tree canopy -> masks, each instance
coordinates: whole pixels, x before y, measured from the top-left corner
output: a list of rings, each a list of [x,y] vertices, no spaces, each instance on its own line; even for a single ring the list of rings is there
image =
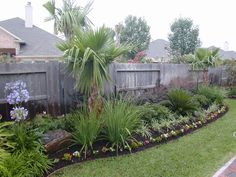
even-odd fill
[[[95,91],[98,93],[103,86],[105,80],[109,81],[109,74],[107,73],[106,66],[110,63],[117,57],[129,51],[130,49],[128,45],[124,45],[116,46],[111,29],[107,28],[103,26],[96,30],[90,29],[85,31],[79,30],[76,31],[74,36],[68,41],[60,43],[58,46],[59,49],[64,52],[65,61],[66,61],[72,73],[76,80],[76,87],[83,93],[89,96]]]
[[[121,34],[116,34],[117,37],[118,35],[120,39],[117,40],[122,44],[126,44],[126,43],[130,44],[134,47],[132,52],[127,53],[127,57],[133,59],[138,52],[142,51],[147,49],[149,45],[151,37],[150,32],[150,28],[144,18],[137,18],[139,17],[128,15],[130,16],[126,17],[124,24],[120,24],[116,26],[116,32]]]
[[[198,27],[193,25],[193,21],[191,19],[187,18],[179,18],[174,21],[170,28],[171,28],[171,32],[168,37],[170,43],[171,53],[175,56],[182,56],[188,54],[193,54],[196,49],[196,48],[200,46],[199,32],[199,28]]]
[[[54,32],[56,35],[60,33],[64,34],[65,38],[67,39],[71,38],[74,33],[74,29],[77,28],[85,29],[89,28],[92,24],[91,20],[89,19],[87,15],[89,14],[91,10],[92,2],[90,2],[84,7],[79,6],[72,0],[62,0],[62,7],[60,8],[56,6],[56,1],[54,0],[50,0],[43,5],[48,11],[50,15],[50,16],[45,19],[45,21],[54,21]]]

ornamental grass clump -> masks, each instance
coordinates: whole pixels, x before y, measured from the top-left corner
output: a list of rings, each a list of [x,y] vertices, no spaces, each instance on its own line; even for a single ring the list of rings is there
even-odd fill
[[[9,83],[6,83],[5,87],[5,91],[7,95],[7,102],[12,105],[13,105],[13,109],[10,111],[11,119],[12,119],[18,122],[27,118],[28,114],[28,110],[23,107],[22,104],[27,102],[29,99],[29,93],[26,87],[26,83],[20,80],[12,82]]]
[[[203,85],[198,88],[197,92],[199,95],[203,95],[208,99],[209,99],[211,103],[215,102],[217,104],[223,104],[224,100],[227,96],[228,93],[227,92],[225,89],[220,87],[214,86],[213,87],[205,85]]]
[[[77,119],[75,122],[75,129],[73,133],[73,142],[74,140],[75,144],[79,144],[83,146],[82,147],[80,151],[81,153],[84,149],[84,155],[86,160],[87,151],[88,153],[89,148],[93,149],[93,144],[96,140],[100,132],[101,128],[101,121],[97,116],[96,110],[91,112],[79,113],[75,113],[74,116],[78,118]]]
[[[116,152],[118,156],[119,147],[121,149],[128,147],[130,151],[129,141],[133,140],[132,134],[136,131],[140,124],[141,115],[139,110],[138,107],[130,103],[123,100],[118,100],[112,101],[110,100],[105,103],[105,110],[103,115],[104,121],[105,130],[104,135],[106,140],[107,140],[111,143],[112,147],[116,148]]]

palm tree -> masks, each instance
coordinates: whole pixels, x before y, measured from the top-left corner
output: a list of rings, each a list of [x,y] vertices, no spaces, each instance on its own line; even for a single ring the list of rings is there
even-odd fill
[[[103,26],[95,31],[91,29],[84,31],[80,30],[76,31],[74,36],[72,37],[70,41],[63,42],[58,45],[58,48],[64,52],[64,56],[69,68],[76,80],[76,84],[75,87],[83,93],[89,96],[88,102],[89,110],[91,110],[96,107],[96,101],[99,100],[103,86],[105,80],[110,81],[109,75],[106,69],[107,65],[113,61],[117,57],[129,51],[130,47],[127,45],[123,45],[117,46],[112,36],[112,32],[110,29]]]
[[[208,81],[208,68],[211,67],[216,67],[220,65],[222,60],[219,54],[219,48],[215,48],[211,50],[210,50],[206,48],[198,48],[195,52],[194,57],[192,63],[192,64],[193,69],[199,69],[203,70],[203,79],[206,84]]]
[[[56,2],[55,0],[51,0],[46,3],[43,6],[47,9],[50,14],[51,15],[44,20],[47,21],[54,21],[54,32],[57,36],[58,32],[63,33],[66,39],[67,39],[71,38],[74,33],[74,29],[79,26],[80,28],[85,29],[90,28],[92,24],[91,20],[87,17],[91,10],[92,2],[89,2],[84,8],[77,5],[71,0],[62,0],[63,6],[62,4],[62,8],[60,8],[56,7]]]

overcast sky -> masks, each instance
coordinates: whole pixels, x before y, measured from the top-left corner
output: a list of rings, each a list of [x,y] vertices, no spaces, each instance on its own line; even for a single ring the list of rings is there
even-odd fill
[[[151,28],[151,35],[153,40],[160,38],[163,39],[167,39],[168,34],[170,31],[170,25],[174,20],[175,18],[182,17],[190,17],[194,22],[194,24],[199,26],[200,32],[200,38],[202,42],[202,46],[207,47],[213,45],[220,47],[224,49],[227,40],[229,50],[236,50],[236,9],[235,11],[236,4],[236,0],[94,0],[93,9],[89,16],[95,25],[97,27],[104,24],[107,26],[112,27],[116,24],[124,20],[126,16],[130,14],[135,16],[144,17]],[[24,19],[25,7],[24,7],[27,1],[32,1],[34,25],[38,26],[50,32],[53,32],[53,24],[44,22],[44,18],[48,16],[47,12],[41,5],[48,0],[1,0],[0,11],[0,20],[3,20],[15,17],[20,17]],[[87,0],[77,0],[78,4],[83,6],[89,1]],[[62,0],[55,0],[60,1]]]

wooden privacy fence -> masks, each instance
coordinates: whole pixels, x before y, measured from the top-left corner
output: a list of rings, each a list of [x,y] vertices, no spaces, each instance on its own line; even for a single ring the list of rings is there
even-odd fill
[[[34,116],[36,114],[44,111],[49,112],[53,114],[60,114],[60,91],[59,84],[60,80],[59,76],[59,63],[53,62],[54,63],[30,64],[0,64],[0,113],[5,117],[9,117],[9,112],[12,107],[6,103],[5,84],[12,81],[21,80],[26,82],[27,86],[30,96],[29,102],[23,106],[28,107],[30,116]]]
[[[111,77],[111,82],[105,84],[105,94],[107,95],[112,94],[116,94],[122,92],[130,92],[135,93],[139,92],[143,90],[152,89],[160,86],[160,70],[157,65],[149,64],[126,64],[114,63],[108,67],[108,71]]]
[[[6,102],[6,96],[4,90],[5,84],[12,81],[21,80],[26,82],[28,90],[30,94],[30,101],[24,106],[28,108],[30,116],[33,117],[38,113],[42,113],[44,111],[54,115],[60,115],[68,112],[83,101],[83,96],[74,89],[75,80],[70,75],[66,68],[66,64],[54,61],[56,62],[40,63],[27,63],[5,64],[0,64],[0,114],[2,114],[4,118],[9,118],[9,113],[12,107]],[[136,95],[139,95],[150,90],[159,88],[160,85],[167,87],[188,87],[194,85],[199,82],[201,82],[202,72],[191,72],[189,65],[179,64],[127,64],[113,63],[108,67],[108,71],[111,77],[111,82],[106,82],[104,85],[104,90],[106,95],[115,94],[122,92],[130,92]],[[221,85],[225,83],[227,77],[223,68],[218,68],[216,69],[209,69],[210,82]]]

